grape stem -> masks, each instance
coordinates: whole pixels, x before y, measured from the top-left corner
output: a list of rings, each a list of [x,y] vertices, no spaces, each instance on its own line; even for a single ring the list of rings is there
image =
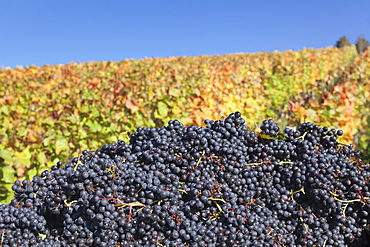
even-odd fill
[[[132,217],[132,208],[136,206],[142,207],[141,209],[147,206],[145,206],[145,205],[139,202],[123,203],[122,202],[118,204],[115,204],[115,206],[120,207],[127,207],[128,205],[129,209],[129,213],[128,218],[129,220],[127,221],[131,221]]]
[[[137,206],[147,207],[145,206],[146,205],[139,202],[123,203],[122,202],[118,204],[115,204],[115,206],[120,207],[127,207],[127,206],[131,208]]]
[[[78,150],[78,161],[75,167],[74,166],[74,171],[76,171],[79,165],[83,165],[81,161],[80,160],[80,156],[81,158],[80,154],[80,150]]]
[[[295,139],[300,139],[304,140],[305,137],[308,132],[306,132],[301,136],[300,136]]]
[[[46,236],[47,235],[39,233],[38,235],[42,237],[43,241],[46,237]]]
[[[4,237],[6,233],[6,230],[2,230],[4,231],[1,231],[1,239],[0,246],[3,246]]]
[[[180,189],[177,189],[177,190],[186,194],[188,194],[188,192],[184,190]]]
[[[220,202],[226,203],[224,199],[215,198],[209,197],[211,198],[207,198],[213,201],[218,209],[221,213],[225,213],[224,212],[217,202],[218,201],[222,201]]]
[[[327,239],[326,241],[325,239],[323,246],[324,247],[326,246]]]
[[[200,156],[196,164],[197,165],[199,165],[201,161],[203,156],[204,156],[205,152],[204,150],[201,154],[203,155],[201,156]]]
[[[338,195],[333,192],[329,191],[329,193],[333,195],[335,200],[343,203],[347,203],[343,206],[343,212],[342,210],[343,217],[347,218],[345,212],[349,204],[355,202],[359,202],[366,203],[365,200],[369,200],[370,198],[370,197],[363,197],[363,195],[361,199],[346,200],[342,200],[337,197],[340,195]]]
[[[251,166],[256,165],[256,166],[264,164],[271,164],[271,161],[267,160],[268,161],[264,161],[259,163],[245,163],[245,165],[250,165]]]
[[[68,202],[69,199],[70,201],[70,197],[68,198],[67,199],[63,201],[68,208],[70,208],[73,203],[77,202],[77,200],[75,200]]]
[[[278,164],[280,165],[285,164],[294,164],[294,162],[284,161],[280,161]]]
[[[311,231],[310,233],[307,226],[304,222],[303,218],[301,216],[300,219],[301,220],[306,232],[310,234],[311,235],[312,235]]]

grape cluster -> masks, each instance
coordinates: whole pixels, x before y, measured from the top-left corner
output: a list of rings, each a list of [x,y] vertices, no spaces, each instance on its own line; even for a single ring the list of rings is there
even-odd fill
[[[0,206],[0,246],[125,246],[129,247],[150,246],[205,246],[209,247],[226,246],[370,246],[370,193],[369,189],[370,167],[359,160],[360,153],[351,146],[338,143],[337,138],[343,135],[343,131],[321,127],[312,123],[304,123],[296,130],[287,127],[283,132],[272,119],[264,121],[260,132],[249,130],[239,112],[230,114],[225,120],[205,120],[205,127],[189,126],[185,127],[177,120],[170,120],[167,126],[159,128],[139,128],[130,136],[130,144],[120,141],[106,145],[95,151],[83,151],[82,155],[66,163],[60,162],[31,181],[16,181],[12,187],[16,196],[10,204]]]

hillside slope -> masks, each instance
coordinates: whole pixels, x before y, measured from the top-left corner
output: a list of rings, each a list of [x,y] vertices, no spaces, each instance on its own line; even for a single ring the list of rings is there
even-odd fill
[[[341,49],[329,47],[325,49],[247,54],[233,54],[221,56],[181,57],[120,61],[116,62],[98,62],[22,68],[0,70],[0,162],[6,164],[3,170],[4,199],[12,181],[17,178],[30,178],[58,161],[76,156],[83,150],[94,150],[105,144],[123,139],[138,126],[160,126],[172,119],[177,119],[187,125],[202,125],[205,119],[217,119],[221,116],[226,116],[231,112],[240,111],[252,130],[263,119],[274,118],[281,127],[296,126],[302,122],[311,121],[321,125],[328,125],[345,131],[344,139],[349,143],[356,143],[364,151],[367,147],[366,127],[369,120],[369,99],[370,57],[368,52],[357,56],[354,46]]]

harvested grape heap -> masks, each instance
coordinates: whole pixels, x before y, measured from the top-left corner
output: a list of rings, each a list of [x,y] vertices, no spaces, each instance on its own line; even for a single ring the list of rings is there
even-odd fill
[[[225,120],[205,120],[206,127],[184,126],[177,120],[169,121],[167,126],[159,128],[139,128],[130,136],[130,144],[121,141],[107,145],[96,151],[84,151],[82,155],[66,163],[60,162],[31,181],[16,181],[12,187],[16,196],[10,204],[0,206],[0,246],[179,246],[327,246],[370,246],[370,195],[369,188],[370,168],[357,157],[361,154],[350,145],[338,144],[337,139],[344,131],[320,127],[312,123],[304,123],[296,130],[287,128],[282,132],[272,119],[264,120],[259,132],[249,130],[239,112],[230,114]]]

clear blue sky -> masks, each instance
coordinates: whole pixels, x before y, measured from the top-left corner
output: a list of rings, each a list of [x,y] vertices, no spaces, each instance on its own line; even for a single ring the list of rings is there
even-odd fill
[[[87,0],[81,1],[59,0],[16,0],[10,1],[2,0],[0,4],[0,67],[8,67],[53,64],[65,64],[70,62],[103,61],[114,61],[152,57],[192,56],[267,51],[300,50],[304,48],[322,48],[334,45],[341,36],[346,35],[353,44],[361,34],[370,41],[370,0],[314,0],[310,1],[286,0],[253,1],[243,0],[187,0],[139,1],[112,0],[106,1]]]

